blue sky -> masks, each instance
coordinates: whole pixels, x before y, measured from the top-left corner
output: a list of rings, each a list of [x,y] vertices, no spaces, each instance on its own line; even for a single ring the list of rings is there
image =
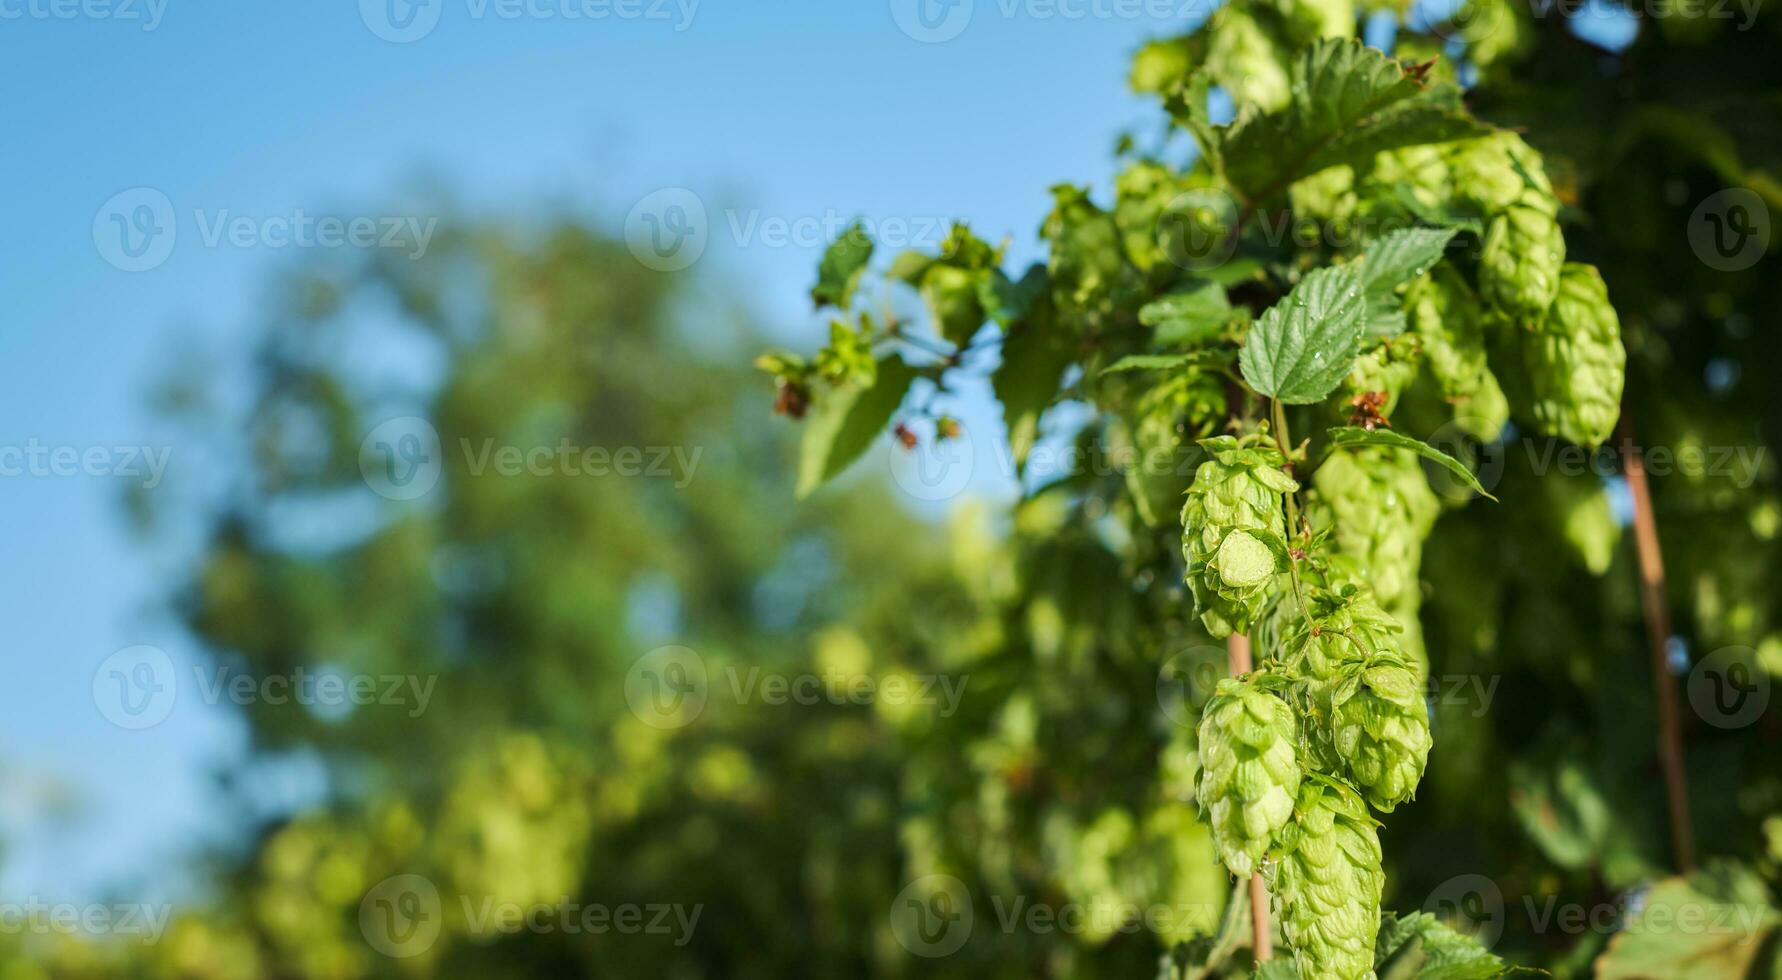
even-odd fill
[[[272,272],[305,254],[276,230],[298,215],[427,219],[412,208],[420,181],[439,179],[475,212],[532,215],[570,211],[619,231],[636,203],[661,188],[688,188],[707,209],[711,244],[689,274],[748,306],[789,344],[814,345],[821,330],[804,297],[820,247],[805,236],[783,245],[773,237],[859,215],[918,238],[959,216],[986,237],[1015,236],[1015,258],[1030,256],[1051,183],[1067,179],[1108,186],[1112,140],[1124,127],[1154,125],[1154,110],[1124,90],[1126,59],[1142,40],[1192,23],[1192,4],[978,0],[938,19],[937,37],[892,0],[703,0],[696,5],[567,0],[431,0],[438,22],[420,39],[398,44],[379,36],[407,13],[383,0],[250,5],[219,0],[121,0],[85,7],[41,0],[0,1],[0,158],[7,162],[0,255],[0,455],[9,447],[102,447],[103,465],[0,477],[0,532],[10,552],[0,572],[0,890],[50,897],[171,887],[168,869],[219,820],[205,773],[240,749],[240,729],[219,711],[185,700],[158,726],[132,731],[111,724],[95,705],[94,674],[116,650],[148,643],[186,663],[192,648],[156,606],[176,557],[133,540],[122,514],[123,484],[143,476],[91,475],[124,467],[123,446],[166,451],[168,486],[203,462],[164,435],[145,404],[148,384],[195,339],[233,356]],[[116,194],[149,187],[171,208],[173,248],[152,268],[134,273],[106,207]],[[241,216],[252,220],[244,240],[212,231]],[[162,220],[138,195],[116,213]],[[981,405],[967,407],[967,429],[991,427]]]

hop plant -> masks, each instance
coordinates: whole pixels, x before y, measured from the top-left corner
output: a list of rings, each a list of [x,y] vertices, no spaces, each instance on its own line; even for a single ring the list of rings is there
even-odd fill
[[[1566,264],[1560,277],[1557,296],[1545,320],[1523,343],[1534,418],[1541,431],[1590,448],[1602,444],[1611,434],[1619,416],[1626,358],[1620,335],[1619,319],[1607,296],[1606,285],[1593,265]]]
[[[1356,791],[1322,775],[1310,774],[1302,781],[1290,821],[1280,831],[1273,861],[1268,864],[1269,885],[1278,898],[1285,935],[1294,952],[1299,976],[1305,980],[1373,980],[1375,942],[1384,877],[1376,824]]]
[[[1302,775],[1295,748],[1297,738],[1294,712],[1288,702],[1260,687],[1253,674],[1249,679],[1223,679],[1207,703],[1198,728],[1199,752],[1202,767],[1197,794],[1204,812],[1208,815],[1218,856],[1233,874],[1241,878],[1253,874],[1275,835],[1291,818]]]
[[[1284,456],[1269,444],[1245,445],[1233,436],[1221,436],[1201,442],[1213,458],[1198,467],[1182,511],[1183,553],[1187,563],[1186,580],[1194,596],[1197,611],[1208,632],[1218,638],[1247,630],[1268,599],[1270,585],[1279,570],[1286,531],[1281,495],[1297,491],[1299,484],[1283,471]]]
[[[1333,453],[1315,472],[1310,500],[1311,521],[1315,527],[1333,529],[1336,548],[1356,561],[1362,580],[1369,584],[1381,604],[1392,610],[1416,603],[1422,545],[1440,512],[1440,502],[1430,488],[1415,455],[1390,450],[1372,449]]]

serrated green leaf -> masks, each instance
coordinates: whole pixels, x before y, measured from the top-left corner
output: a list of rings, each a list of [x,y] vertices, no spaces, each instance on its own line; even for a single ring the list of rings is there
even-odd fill
[[[818,280],[811,290],[811,297],[817,307],[831,305],[845,309],[851,304],[853,294],[873,254],[874,245],[861,223],[855,222],[829,246],[819,265]]]
[[[1253,325],[1241,350],[1240,363],[1245,380],[1258,392],[1290,404],[1305,404],[1319,401],[1336,389],[1347,377],[1359,352],[1366,306],[1358,280],[1349,267],[1327,267],[1313,271]]]
[[[1753,970],[1777,927],[1778,915],[1760,878],[1736,865],[1722,862],[1690,876],[1664,879],[1653,887],[1630,922],[1612,940],[1595,965],[1595,980],[1646,980],[1657,976],[1672,980],[1711,980],[1760,976]]]
[[[867,387],[853,381],[823,392],[805,420],[796,493],[800,500],[844,470],[866,450],[883,430],[902,402],[917,374],[916,370],[892,354],[877,361],[875,382]]]
[[[1480,135],[1490,130],[1466,113],[1457,86],[1426,82],[1383,53],[1353,40],[1324,39],[1304,50],[1293,66],[1291,100],[1285,108],[1272,113],[1245,112],[1230,126],[1215,133],[1225,178],[1248,200],[1256,203],[1282,190],[1295,181],[1337,165],[1365,165],[1379,152],[1415,144],[1439,143]]]
[[[1155,329],[1157,341],[1162,344],[1198,344],[1217,339],[1233,321],[1234,311],[1223,288],[1216,284],[1203,281],[1174,291],[1142,307],[1139,312],[1140,323]]]
[[[1383,980],[1486,980],[1536,972],[1510,966],[1473,940],[1456,932],[1429,913],[1415,913],[1401,918],[1390,912],[1384,912],[1375,948],[1376,973]]]
[[[1379,446],[1409,451],[1438,464],[1454,473],[1481,495],[1489,499],[1496,500],[1465,465],[1451,456],[1421,441],[1388,429],[1369,430],[1364,428],[1348,426],[1328,429],[1331,452],[1370,446]]]
[[[1426,271],[1443,257],[1447,246],[1456,233],[1453,228],[1410,228],[1391,232],[1372,244],[1363,255],[1357,274],[1364,288],[1372,294],[1388,293]]]

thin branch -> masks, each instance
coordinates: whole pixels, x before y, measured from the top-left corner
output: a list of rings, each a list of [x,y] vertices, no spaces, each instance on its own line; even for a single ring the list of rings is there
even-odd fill
[[[1248,885],[1252,916],[1252,944],[1257,963],[1273,959],[1272,938],[1270,924],[1268,891],[1261,875],[1257,873],[1250,877]],[[1227,639],[1228,662],[1231,675],[1236,677],[1249,672],[1253,666],[1250,640],[1245,634],[1233,633]]]
[[[1673,634],[1665,587],[1665,573],[1642,451],[1635,440],[1631,416],[1624,407],[1619,427],[1625,477],[1630,492],[1639,569],[1641,602],[1646,627],[1657,708],[1658,731],[1658,756],[1664,777],[1674,860],[1679,870],[1687,874],[1695,868],[1695,851],[1689,804],[1677,685],[1668,663],[1668,645]]]

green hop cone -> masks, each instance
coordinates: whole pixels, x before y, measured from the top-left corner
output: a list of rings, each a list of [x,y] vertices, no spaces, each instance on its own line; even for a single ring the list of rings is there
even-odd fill
[[[1540,431],[1588,447],[1598,446],[1610,436],[1619,417],[1626,357],[1621,338],[1618,316],[1609,301],[1604,282],[1594,266],[1572,263],[1563,268],[1555,301],[1539,328],[1523,339],[1524,360],[1526,364],[1534,418]]]
[[[1314,746],[1325,749],[1325,763],[1359,787],[1373,807],[1385,813],[1413,797],[1424,772],[1432,740],[1419,671],[1407,658],[1391,650],[1378,650],[1361,659],[1341,662],[1334,680],[1317,685],[1313,695],[1317,719],[1326,726]]]
[[[1465,432],[1483,441],[1493,441],[1509,420],[1509,404],[1488,362],[1484,317],[1477,297],[1457,270],[1444,262],[1409,287],[1404,301],[1409,328],[1422,347],[1426,361],[1444,399],[1452,406],[1454,421]]]
[[[1361,577],[1372,589],[1381,604],[1391,609],[1418,595],[1422,546],[1440,513],[1440,502],[1429,486],[1417,457],[1411,453],[1384,449],[1333,452],[1315,473],[1308,511],[1314,527],[1332,529],[1337,551],[1355,560]]]
[[[1243,4],[1227,4],[1213,15],[1206,67],[1213,79],[1228,91],[1240,107],[1251,103],[1267,112],[1284,107],[1290,99],[1291,86],[1289,70],[1293,51],[1289,40],[1281,35],[1278,16],[1259,17]],[[1275,13],[1264,9],[1265,16]]]
[[[1279,844],[1268,867],[1271,888],[1281,909],[1283,930],[1294,953],[1299,976],[1305,980],[1374,980],[1374,949],[1384,877],[1377,826],[1356,791],[1324,776],[1309,773],[1302,782],[1291,819],[1278,835]]]
[[[1247,631],[1268,599],[1276,573],[1282,569],[1278,551],[1283,551],[1286,531],[1282,495],[1296,491],[1299,485],[1281,469],[1286,461],[1275,447],[1264,445],[1243,446],[1234,436],[1220,436],[1200,443],[1213,457],[1198,467],[1182,511],[1183,552],[1187,567],[1185,576],[1204,626],[1215,639]]]
[[[1254,873],[1278,830],[1290,820],[1302,774],[1296,755],[1296,723],[1290,703],[1256,685],[1254,678],[1222,680],[1205,706],[1198,729],[1201,772],[1197,795],[1211,825],[1216,852],[1229,870],[1241,879]]]
[[[1514,132],[1499,131],[1487,136],[1449,144],[1444,148],[1454,191],[1461,202],[1487,215],[1495,215],[1524,200],[1527,192],[1534,191],[1534,197],[1525,199],[1534,206],[1544,202],[1549,213],[1557,213],[1557,204],[1540,155]]]
[[[1492,219],[1483,242],[1478,273],[1480,293],[1492,308],[1519,326],[1531,326],[1539,322],[1558,293],[1566,251],[1565,240],[1549,200],[1531,189],[1509,208]]]

